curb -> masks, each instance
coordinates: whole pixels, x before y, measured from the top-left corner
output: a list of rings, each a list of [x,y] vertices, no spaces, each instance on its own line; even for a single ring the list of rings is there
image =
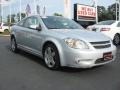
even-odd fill
[[[0,35],[0,37],[9,37],[11,35]]]

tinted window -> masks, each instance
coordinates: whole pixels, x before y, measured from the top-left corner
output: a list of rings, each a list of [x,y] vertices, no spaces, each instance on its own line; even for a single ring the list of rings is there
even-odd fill
[[[42,18],[42,19],[44,23],[48,29],[82,29],[84,28],[72,20],[67,19],[62,17],[58,17],[50,16],[48,17]]]
[[[111,25],[116,21],[114,20],[110,20],[108,21],[103,21],[98,23],[97,25]]]

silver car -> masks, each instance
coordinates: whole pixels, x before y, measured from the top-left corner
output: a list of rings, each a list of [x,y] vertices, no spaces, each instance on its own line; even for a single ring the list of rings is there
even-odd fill
[[[21,49],[28,52],[38,56],[44,59],[46,66],[50,69],[57,69],[61,66],[65,66],[79,68],[89,68],[100,65],[106,64],[110,62],[115,60],[116,56],[116,48],[112,43],[111,39],[104,35],[96,32],[91,32],[86,30],[75,22],[71,20],[61,17],[50,16],[42,17],[38,16],[40,15],[34,15],[36,16],[31,16],[24,19],[17,24],[12,27],[11,36],[11,48],[13,52],[17,52],[19,48],[20,49]]]

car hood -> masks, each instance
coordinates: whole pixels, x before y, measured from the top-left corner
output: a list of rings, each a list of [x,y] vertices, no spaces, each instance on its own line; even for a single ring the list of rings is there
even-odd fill
[[[62,37],[65,38],[73,38],[83,40],[89,42],[94,42],[101,41],[105,41],[110,40],[110,38],[106,36],[101,33],[88,31],[87,30],[73,29],[59,29],[61,30],[57,29],[51,30],[54,32],[59,33],[55,35],[59,36],[60,33]]]

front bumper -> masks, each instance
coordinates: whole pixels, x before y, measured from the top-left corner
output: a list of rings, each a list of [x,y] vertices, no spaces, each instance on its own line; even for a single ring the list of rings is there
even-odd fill
[[[71,50],[73,49],[66,51],[68,50],[64,50],[64,52],[63,56],[64,62],[63,66],[73,67],[78,68],[90,68],[96,66],[103,65],[111,62],[115,60],[116,56],[116,48],[114,45],[113,47],[105,49],[103,49],[95,50],[97,49],[93,50]],[[112,60],[104,61],[103,58],[103,54],[105,53],[109,53],[107,52],[112,52],[113,59]]]

